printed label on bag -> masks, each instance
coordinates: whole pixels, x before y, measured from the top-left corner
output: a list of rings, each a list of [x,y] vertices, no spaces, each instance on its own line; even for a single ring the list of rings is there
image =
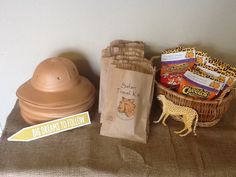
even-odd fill
[[[138,96],[139,96],[137,92],[137,88],[135,86],[130,83],[128,83],[122,82],[122,83],[119,89],[118,87],[118,92],[117,109],[117,117],[118,117],[122,119],[130,120],[133,119],[136,111],[136,101]]]
[[[91,124],[91,123],[88,111],[83,113],[77,114],[76,115],[70,116],[47,122],[39,124],[24,128],[19,131],[8,138],[8,141],[20,141],[27,142],[41,138],[55,134],[69,130],[77,128],[83,126]]]

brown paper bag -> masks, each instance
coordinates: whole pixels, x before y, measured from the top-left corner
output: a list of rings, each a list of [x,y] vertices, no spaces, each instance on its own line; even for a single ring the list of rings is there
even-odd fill
[[[144,50],[139,48],[130,47],[126,47],[110,46],[112,47],[108,47],[102,50],[102,56],[104,57],[108,57],[118,55],[123,55],[132,56],[143,57],[144,55]]]
[[[116,60],[122,61],[127,60],[127,63],[130,59],[132,61],[136,61],[143,60],[144,58],[144,43],[141,41],[135,41],[119,40],[115,40],[110,43],[110,46],[105,49],[102,50],[101,68],[100,75],[100,82],[99,97],[98,112],[101,113],[103,109],[103,102],[104,98],[106,95],[107,75],[107,71],[113,61]],[[101,121],[102,123],[102,118]]]
[[[135,41],[121,40],[115,40],[111,42],[110,45],[111,46],[120,46],[124,47],[128,46],[132,47],[130,46],[134,47],[139,48],[144,50],[145,45],[143,41]]]
[[[121,63],[136,63],[137,65],[140,64],[149,64],[149,62],[147,59],[138,57],[130,56],[116,55],[118,56],[110,57],[106,57],[102,58],[101,64],[100,79],[99,99],[99,110],[98,108],[99,113],[101,113],[103,109],[104,100],[106,96],[106,95],[109,90],[107,90],[107,86],[108,82],[107,83],[108,77],[108,70],[110,67],[113,68],[118,64]],[[102,119],[100,119],[100,122],[102,122]]]
[[[100,134],[106,136],[119,138],[131,140],[143,143],[146,143],[147,141],[149,126],[149,117],[153,96],[154,84],[154,80],[155,70],[148,64],[139,65],[135,64],[130,64],[125,63],[119,64],[114,69],[109,69],[108,73],[109,77],[108,82],[108,87],[109,91],[104,101],[104,105],[101,117],[103,120],[101,129]]]
[[[115,40],[110,43],[110,46],[102,50],[102,57],[109,57],[117,55],[137,56],[143,58],[144,56],[144,47],[145,47],[143,42],[141,41],[137,41],[119,40]]]

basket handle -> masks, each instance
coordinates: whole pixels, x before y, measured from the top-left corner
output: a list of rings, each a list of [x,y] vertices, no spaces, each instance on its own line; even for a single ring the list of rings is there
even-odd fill
[[[152,58],[151,56],[150,62],[152,66],[156,67],[156,65],[154,63],[155,61],[159,61],[161,58],[161,56],[153,56]]]
[[[158,60],[162,57],[158,55],[156,56],[151,57],[150,62],[157,60]]]
[[[218,98],[215,99],[217,100],[219,105],[221,104],[226,94],[233,90],[235,90],[236,88],[235,86],[230,86],[232,87],[227,87],[221,94]]]
[[[234,91],[234,94],[236,94],[236,83],[231,86],[231,91]]]

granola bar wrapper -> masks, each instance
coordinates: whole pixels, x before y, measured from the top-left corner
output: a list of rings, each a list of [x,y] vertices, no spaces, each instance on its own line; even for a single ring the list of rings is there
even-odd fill
[[[149,128],[149,116],[153,98],[154,86],[154,79],[155,73],[154,69],[150,66],[146,67],[144,63],[143,66],[132,64],[127,64],[119,64],[114,68],[109,70],[108,89],[107,95],[104,101],[104,105],[103,110],[101,115],[102,121],[103,119],[100,134],[105,136],[124,139],[130,140],[143,143],[147,143]]]

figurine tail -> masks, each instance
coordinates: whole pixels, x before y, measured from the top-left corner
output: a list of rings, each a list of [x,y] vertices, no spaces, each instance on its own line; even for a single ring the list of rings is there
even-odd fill
[[[196,136],[197,134],[196,133],[196,129],[198,121],[198,113],[196,113],[195,118],[195,122],[193,130],[194,135]]]

